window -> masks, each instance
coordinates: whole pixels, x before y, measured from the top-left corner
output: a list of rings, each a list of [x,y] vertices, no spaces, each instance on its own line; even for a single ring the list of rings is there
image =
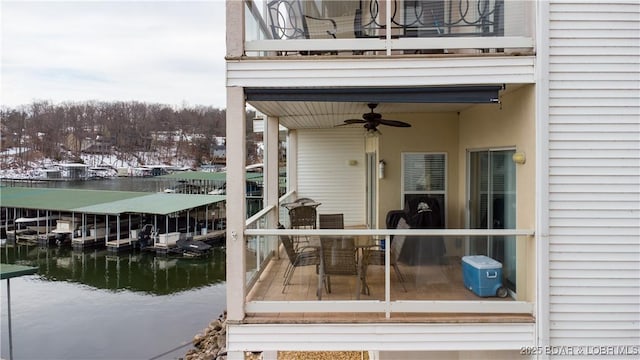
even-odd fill
[[[402,203],[404,208],[407,208],[409,203],[415,199],[423,197],[432,198],[436,200],[439,206],[441,223],[445,226],[446,184],[446,153],[402,153]]]

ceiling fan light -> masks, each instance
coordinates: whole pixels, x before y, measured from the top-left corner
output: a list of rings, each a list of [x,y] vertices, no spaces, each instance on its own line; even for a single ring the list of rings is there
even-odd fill
[[[377,137],[383,134],[378,130],[376,129],[367,129],[365,133],[365,137]]]

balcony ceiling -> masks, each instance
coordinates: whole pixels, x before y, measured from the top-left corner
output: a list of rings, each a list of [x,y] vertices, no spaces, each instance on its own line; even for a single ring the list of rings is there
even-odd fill
[[[282,126],[291,129],[316,128],[330,128],[343,123],[347,119],[361,119],[363,113],[370,112],[366,102],[326,102],[304,101],[256,101],[249,104],[258,111],[268,116],[278,117]],[[447,104],[441,103],[432,104],[422,103],[379,103],[375,111],[382,114],[386,118],[391,118],[402,121],[402,113],[424,113],[455,112],[463,110],[475,104],[461,103],[451,103]],[[486,106],[498,106],[495,104],[489,104]]]
[[[377,103],[376,111],[388,119],[403,120],[403,114],[412,113],[460,112],[474,105],[497,106],[498,92],[505,93],[500,86],[492,85],[478,91],[479,87],[460,87],[409,89],[247,89],[247,103],[261,114],[279,118],[281,125],[291,129],[318,128],[329,128],[342,124],[345,119],[361,119],[363,114],[370,111],[366,103]],[[509,86],[510,92],[517,87]]]

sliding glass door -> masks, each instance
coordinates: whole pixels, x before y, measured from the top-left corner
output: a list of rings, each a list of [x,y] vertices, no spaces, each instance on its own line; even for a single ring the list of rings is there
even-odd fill
[[[468,152],[468,227],[472,229],[516,229],[516,175],[515,166],[512,159],[515,149],[497,149],[493,150],[472,151]],[[467,253],[471,255],[487,255],[503,264],[504,286],[515,292],[516,274],[516,243],[514,237],[489,237],[482,239],[470,239],[467,246]]]

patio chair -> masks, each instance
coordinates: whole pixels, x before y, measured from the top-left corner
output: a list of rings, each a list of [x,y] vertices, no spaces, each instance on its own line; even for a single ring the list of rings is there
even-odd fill
[[[303,205],[291,208],[290,208],[289,212],[290,224],[291,229],[316,229],[317,227],[316,222],[317,214],[315,206],[309,206]],[[309,243],[309,239],[305,236],[306,237],[299,236],[295,236],[295,243],[296,247],[303,243]]]
[[[290,223],[292,229],[316,229],[316,220],[317,214],[315,206],[303,206],[305,205],[294,207],[289,210]]]
[[[378,247],[377,248],[363,249],[363,269],[362,271],[365,275],[369,265],[385,265],[385,249]],[[404,276],[400,270],[397,263],[397,256],[395,252],[393,246],[390,250],[391,266],[394,270],[397,276],[399,281],[403,288],[406,293],[407,290],[404,284],[405,280]]]
[[[317,247],[312,247],[308,246],[295,249],[293,239],[289,236],[283,235],[281,238],[282,243],[290,262],[285,271],[283,285],[282,293],[284,293],[286,288],[290,281],[296,268],[298,267],[315,265],[317,273],[317,268],[320,264],[320,258]]]
[[[342,213],[338,213],[334,214],[318,214],[319,220],[319,229],[344,229],[344,217]]]
[[[331,276],[352,276],[356,277],[356,297],[359,301],[363,282],[366,288],[366,282],[362,275],[361,268],[357,261],[357,255],[354,240],[353,238],[343,238],[321,237],[321,247],[323,283],[325,284],[327,292],[331,294]],[[318,298],[321,299],[322,289],[318,289]]]
[[[376,247],[363,250],[363,272],[366,272],[368,265],[385,265],[385,249],[381,245]],[[402,210],[392,210],[387,213],[386,220],[386,225],[387,229],[396,229],[400,220],[406,218],[406,212]],[[393,245],[392,247],[393,240],[393,236],[390,236],[390,250],[391,264],[405,292],[407,291],[404,283],[405,279],[397,264],[397,254]]]
[[[304,14],[304,10],[300,0],[271,0],[267,5],[269,20],[269,24],[272,33],[273,39],[289,40],[294,39],[320,39],[324,38],[331,39],[336,39],[337,26],[333,19],[315,17]],[[334,51],[323,52],[325,51],[300,51],[299,55],[320,55],[324,53],[338,54]],[[285,51],[284,55],[288,55]]]

